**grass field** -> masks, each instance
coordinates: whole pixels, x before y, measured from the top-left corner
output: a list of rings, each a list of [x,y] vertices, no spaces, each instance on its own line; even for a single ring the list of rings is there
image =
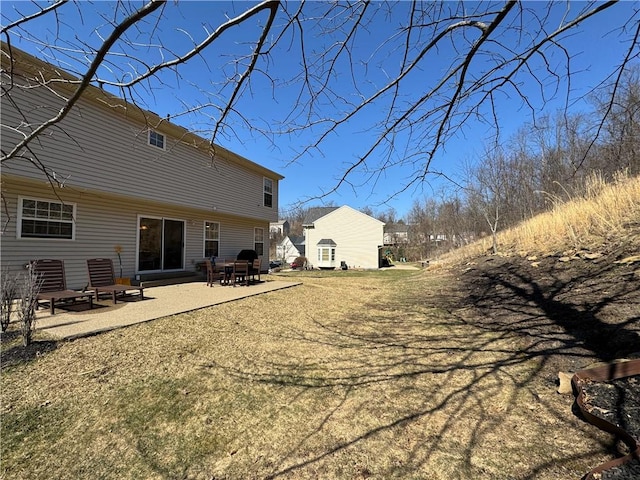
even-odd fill
[[[615,453],[615,441],[572,414],[573,397],[556,394],[557,370],[581,367],[599,359],[600,352],[580,339],[581,331],[554,318],[552,307],[561,312],[586,312],[592,303],[602,309],[589,312],[592,325],[606,324],[628,334],[632,345],[638,338],[639,281],[631,265],[613,264],[599,298],[584,298],[573,272],[564,270],[567,280],[558,273],[556,259],[532,269],[519,256],[521,264],[505,262],[497,271],[549,278],[550,297],[536,303],[536,297],[522,294],[530,287],[544,284],[535,277],[525,286],[497,282],[482,284],[472,274],[490,261],[460,264],[452,260],[433,269],[412,271],[392,269],[374,272],[291,272],[301,286],[73,341],[56,343],[37,335],[35,345],[21,356],[9,355],[20,341],[12,327],[2,338],[1,405],[1,474],[5,479],[260,479],[264,478],[379,479],[576,479]],[[638,229],[629,223],[625,236],[637,239]],[[588,281],[599,281],[599,272],[592,269]]]
[[[2,370],[2,470],[4,478],[336,478],[579,478],[595,455],[604,456],[603,437],[570,414],[572,399],[556,395],[552,379],[540,372],[541,358],[521,353],[523,340],[518,335],[473,324],[457,305],[448,274],[388,270],[380,273],[307,275],[297,290],[273,293],[72,342],[58,344],[56,349]]]

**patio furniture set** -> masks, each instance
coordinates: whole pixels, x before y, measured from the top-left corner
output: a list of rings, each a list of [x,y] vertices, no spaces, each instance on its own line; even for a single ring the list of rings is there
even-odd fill
[[[55,314],[55,307],[75,303],[80,300],[88,302],[89,308],[93,308],[93,298],[98,301],[101,293],[111,294],[114,305],[117,301],[118,297],[123,298],[132,291],[139,292],[140,300],[144,299],[143,294],[143,287],[117,284],[115,278],[113,264],[111,259],[98,258],[87,260],[87,264],[89,276],[89,285],[81,292],[68,289],[66,283],[64,261],[55,259],[43,259],[31,261],[30,265],[37,276],[40,284],[36,305],[37,310],[43,304],[48,304],[52,315]]]
[[[53,316],[56,306],[68,306],[80,301],[88,303],[89,309],[93,308],[93,301],[99,301],[101,293],[110,295],[114,304],[120,299],[130,296],[139,295],[140,300],[144,299],[142,286],[123,285],[116,282],[112,259],[105,258],[87,259],[87,265],[89,280],[87,287],[81,291],[69,290],[66,285],[64,261],[56,259],[47,259],[33,260],[29,264],[38,278],[39,288],[36,305],[37,310],[44,305],[48,305]],[[216,265],[211,259],[205,260],[207,275],[207,285],[211,287],[217,280],[222,285],[249,285],[260,281],[261,259],[253,250],[242,250],[236,260],[223,260]]]
[[[207,286],[212,287],[216,281],[220,281],[220,285],[232,285],[230,286],[242,285],[249,286],[250,284],[260,280],[261,259],[258,257],[251,261],[242,259],[238,260],[226,260],[216,263],[210,259],[205,260],[207,275]]]

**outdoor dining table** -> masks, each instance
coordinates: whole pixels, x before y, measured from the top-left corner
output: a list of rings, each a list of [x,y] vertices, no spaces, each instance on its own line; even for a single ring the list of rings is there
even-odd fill
[[[231,279],[235,263],[243,261],[244,260],[239,260],[235,261],[231,261],[223,263],[222,265],[224,270],[223,278],[221,280],[221,284],[224,285],[231,285]],[[248,263],[250,262],[245,262]]]

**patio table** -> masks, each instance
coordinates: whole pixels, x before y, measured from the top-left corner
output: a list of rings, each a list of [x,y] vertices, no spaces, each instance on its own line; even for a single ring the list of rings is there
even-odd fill
[[[220,284],[224,285],[232,285],[231,280],[234,270],[234,265],[239,262],[244,262],[248,264],[250,263],[243,260],[234,260],[236,261],[225,262],[223,265],[224,270],[224,274]],[[248,272],[248,267],[247,270]]]
[[[234,266],[233,262],[226,262],[222,264],[223,274],[221,281],[221,285],[228,285],[230,284],[230,280],[233,270],[233,266]]]

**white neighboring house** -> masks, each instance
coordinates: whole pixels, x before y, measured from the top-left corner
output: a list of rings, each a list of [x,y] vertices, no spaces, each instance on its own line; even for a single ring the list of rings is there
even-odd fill
[[[287,235],[276,247],[276,251],[277,259],[282,260],[287,263],[292,263],[298,256],[305,256],[305,240],[303,236]]]
[[[310,209],[303,223],[306,253],[309,264],[319,268],[339,268],[342,262],[346,263],[349,268],[356,268],[375,269],[379,268],[380,254],[380,249],[383,245],[383,233],[384,223],[351,207],[345,205],[341,207],[321,207]]]
[[[30,144],[29,151],[3,163],[1,174],[3,206],[0,212],[2,231],[0,267],[19,273],[30,260],[49,258],[64,260],[68,288],[78,289],[87,285],[87,258],[111,257],[119,276],[143,278],[152,275],[194,272],[197,264],[207,257],[234,258],[243,249],[251,249],[264,256],[262,268],[267,268],[270,223],[277,220],[279,182],[283,176],[222,147],[215,145],[215,154],[208,141],[167,120],[93,86],[89,86],[66,117]],[[74,93],[79,80],[47,63],[2,42],[2,111],[0,140],[3,152],[10,152],[33,127],[60,110],[62,99]],[[64,179],[62,185],[52,185],[41,170],[24,157],[33,156],[43,163],[54,176]]]
[[[290,228],[289,222],[286,220],[280,220],[277,222],[270,222],[270,234],[279,234],[285,236],[289,234]]]

